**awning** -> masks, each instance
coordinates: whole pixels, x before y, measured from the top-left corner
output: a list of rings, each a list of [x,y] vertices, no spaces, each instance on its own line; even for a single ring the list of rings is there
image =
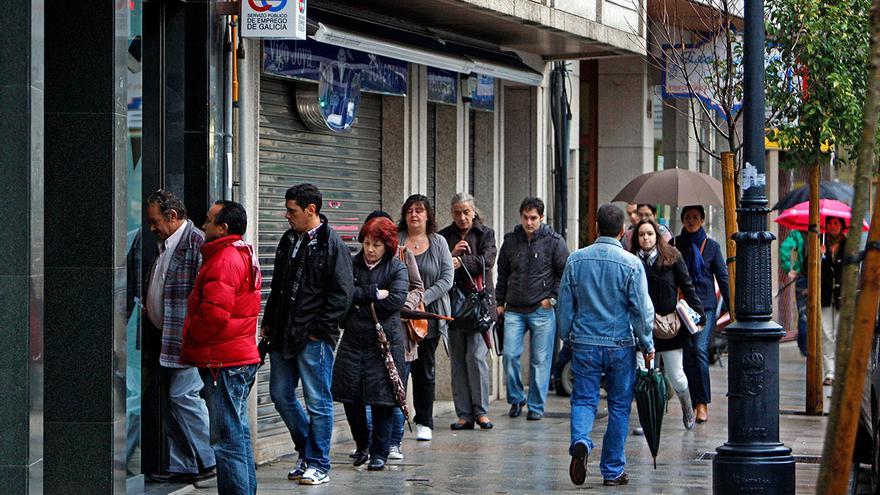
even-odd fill
[[[311,36],[317,41],[412,62],[465,74],[477,73],[532,86],[540,85],[544,75],[525,64],[517,55],[509,52],[496,51],[440,38],[427,32],[420,32],[377,22],[354,18],[311,7],[308,13]]]

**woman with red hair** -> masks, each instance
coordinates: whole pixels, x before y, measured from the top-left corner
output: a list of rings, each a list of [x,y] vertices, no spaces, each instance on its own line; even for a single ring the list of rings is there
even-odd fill
[[[378,217],[368,221],[360,230],[363,235],[362,250],[354,257],[353,266],[355,290],[352,305],[343,323],[344,330],[339,345],[333,372],[332,394],[335,401],[342,402],[357,449],[353,465],[359,466],[369,461],[368,470],[383,470],[389,454],[393,412],[398,404],[383,358],[378,349],[377,331],[370,311],[372,305],[386,334],[396,367],[401,370],[404,363],[404,331],[400,315],[409,291],[409,275],[406,267],[396,256],[398,243],[396,226],[388,218]],[[369,427],[366,410],[367,405],[371,406],[372,432]]]

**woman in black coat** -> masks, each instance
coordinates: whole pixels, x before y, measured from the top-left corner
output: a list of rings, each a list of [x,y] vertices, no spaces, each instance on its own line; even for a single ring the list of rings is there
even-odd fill
[[[404,363],[404,331],[400,316],[409,290],[409,275],[406,267],[395,255],[397,251],[397,231],[393,222],[382,217],[372,219],[363,226],[363,249],[355,256],[353,264],[355,290],[352,305],[344,321],[344,331],[338,348],[333,372],[332,393],[335,401],[343,402],[347,419],[357,446],[354,465],[359,466],[370,460],[368,470],[383,470],[388,457],[393,411],[399,405],[378,343],[377,332],[370,310],[372,305],[385,332],[396,367],[401,370]],[[366,405],[371,407],[372,433],[367,421]]]
[[[643,262],[648,282],[648,289],[655,312],[655,321],[665,317],[678,327],[678,332],[673,336],[659,332],[655,322],[654,339],[655,349],[663,360],[663,371],[665,376],[673,386],[680,401],[685,429],[691,430],[695,423],[695,416],[689,391],[688,382],[683,366],[683,350],[691,335],[676,313],[679,291],[690,307],[701,315],[700,325],[705,323],[702,304],[696,293],[683,258],[677,249],[669,245],[662,237],[659,225],[653,220],[646,219],[639,221],[634,230],[635,241],[631,243],[631,251]]]

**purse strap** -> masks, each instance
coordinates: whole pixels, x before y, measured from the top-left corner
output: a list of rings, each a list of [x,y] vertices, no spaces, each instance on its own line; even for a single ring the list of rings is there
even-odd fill
[[[475,280],[471,275],[465,264],[461,262],[461,268],[463,268],[470,282],[472,287],[479,292],[481,291],[477,290],[477,286]],[[482,268],[482,272],[483,288],[482,290],[485,290],[485,281],[486,275],[485,260],[482,256],[478,256],[481,262]]]

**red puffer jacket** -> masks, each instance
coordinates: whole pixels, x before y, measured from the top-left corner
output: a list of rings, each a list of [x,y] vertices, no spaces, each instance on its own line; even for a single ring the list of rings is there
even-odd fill
[[[256,344],[257,319],[260,309],[261,298],[260,293],[261,278],[259,266],[253,247],[246,243],[237,235],[229,235],[204,244],[201,249],[204,260],[189,297],[184,327],[181,363],[200,367],[230,367],[259,363],[260,359]]]

